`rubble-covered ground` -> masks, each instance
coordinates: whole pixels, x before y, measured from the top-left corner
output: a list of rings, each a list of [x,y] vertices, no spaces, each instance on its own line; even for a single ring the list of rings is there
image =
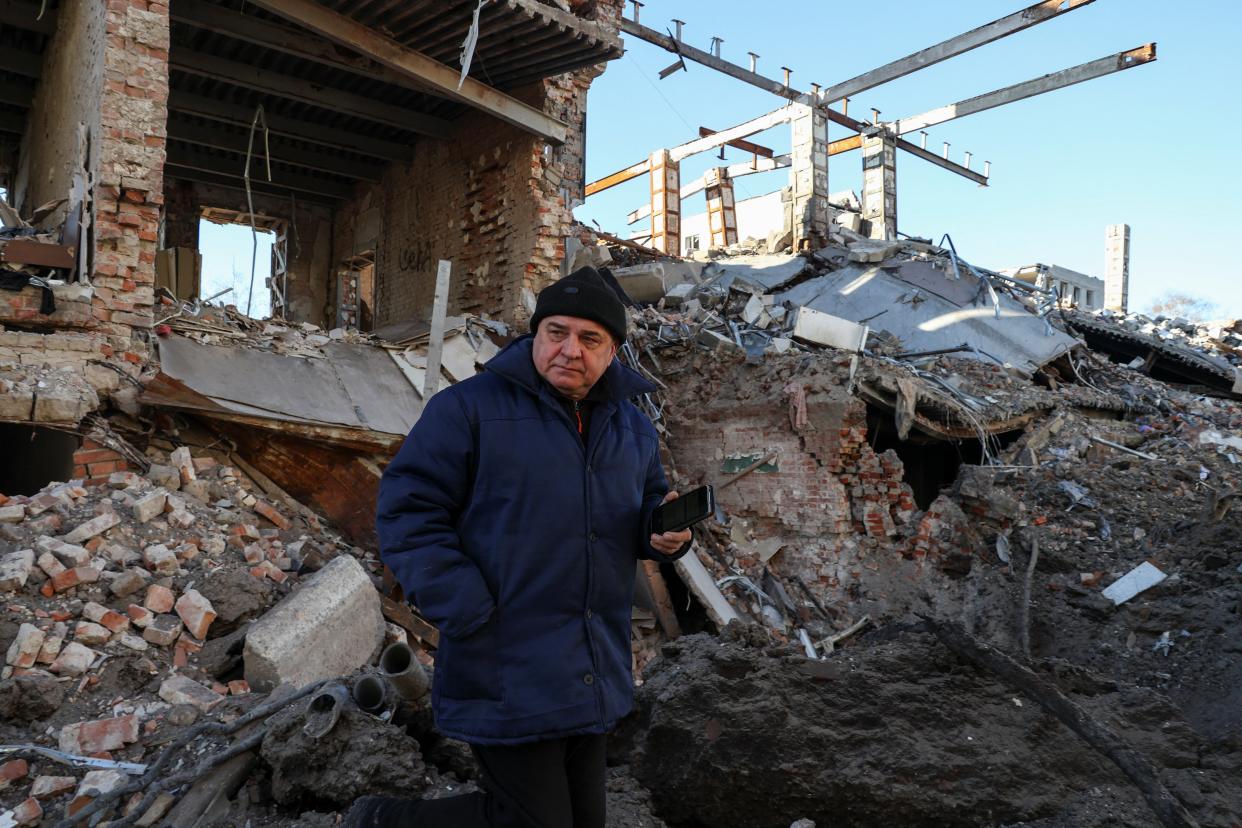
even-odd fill
[[[929,629],[927,618],[951,623],[1030,667],[1156,767],[1161,782],[1202,826],[1242,826],[1242,404],[1219,388],[1164,383],[1081,345],[1033,371],[974,353],[915,354],[877,318],[862,350],[799,337],[773,292],[853,266],[916,261],[948,273],[944,252],[926,243],[876,244],[842,236],[814,256],[767,258],[717,256],[699,271],[668,267],[690,281],[654,286],[668,295],[636,311],[629,360],[663,386],[642,404],[662,429],[670,477],[679,488],[714,481],[722,510],[700,528],[693,554],[706,578],[665,565],[669,605],[635,608],[636,710],[610,744],[610,827],[853,825],[1142,826],[1158,824],[1133,782],[1022,689],[952,652]],[[228,442],[189,418],[129,403],[123,415],[90,420],[91,438],[132,458],[134,471],[52,484],[34,495],[0,494],[0,654],[0,745],[0,825],[52,825],[93,808],[112,812],[112,825],[331,826],[360,794],[445,796],[472,789],[477,774],[466,746],[439,737],[420,703],[373,716],[347,705],[326,735],[308,735],[319,680],[336,679],[348,689],[371,672],[382,644],[406,641],[434,664],[424,628],[381,613],[382,572],[375,550],[349,543],[325,520],[237,463]],[[333,339],[372,340],[218,314],[161,332],[312,358]],[[1236,324],[1188,333],[1182,325],[1121,321],[1145,336],[1168,337],[1235,365]],[[320,620],[290,634],[281,614],[316,589],[351,623]],[[1143,564],[1163,579],[1116,603],[1104,593]],[[1018,298],[1059,330],[1064,322],[1035,296]],[[670,641],[668,614],[687,635]]]

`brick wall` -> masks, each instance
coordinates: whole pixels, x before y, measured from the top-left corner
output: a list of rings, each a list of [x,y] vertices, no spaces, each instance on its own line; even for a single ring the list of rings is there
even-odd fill
[[[44,294],[41,288],[27,286],[16,292],[0,291],[0,322],[18,326],[34,325],[43,328],[66,328],[85,329],[94,328],[98,324],[93,311],[93,290],[89,285],[73,284],[52,286],[56,309],[52,314],[43,315],[42,308]]]
[[[332,250],[332,211],[329,207],[298,202],[295,215],[291,209],[291,200],[262,193],[253,193],[255,214],[285,220],[290,226],[287,290],[290,308],[287,316],[291,321],[307,322],[326,327],[332,327],[332,315],[329,311],[330,286],[334,277]],[[199,224],[204,207],[216,207],[246,213],[248,208],[244,191],[234,188],[191,182],[166,175],[164,185],[165,210],[164,247],[199,247]],[[240,303],[244,311],[244,297],[225,296],[224,301]],[[249,267],[248,258],[242,266]]]
[[[104,86],[100,105],[99,172],[94,194],[95,248],[93,282],[95,289],[94,313],[104,331],[124,336],[148,331],[152,323],[154,271],[162,204],[167,112],[169,23],[167,3],[156,0],[106,0],[104,71]]]
[[[931,561],[942,569],[962,571],[982,548],[981,539],[955,501],[943,495],[925,512],[918,511],[910,486],[903,481],[903,464],[894,451],[875,452],[869,444],[865,404],[847,393],[845,388],[817,383],[813,389],[795,381],[770,396],[726,399],[681,412],[670,406],[669,447],[675,460],[678,487],[684,488],[703,481],[719,484],[752,462],[771,456],[771,461],[717,492],[717,500],[734,522],[732,563],[754,579],[762,574],[761,550],[781,553],[772,563],[782,574],[798,576],[826,600],[839,600],[866,570],[900,558]]]
[[[130,470],[131,466],[123,455],[105,447],[88,438],[83,438],[81,446],[73,455],[73,478],[85,480],[85,485],[98,485],[106,482],[109,475],[115,472]]]
[[[570,138],[563,147],[550,148],[542,140],[481,112],[471,111],[457,120],[453,134],[441,141],[423,140],[416,145],[414,161],[391,165],[380,183],[361,187],[354,199],[337,211],[333,248],[338,259],[363,249],[376,249],[376,327],[405,319],[427,318],[433,298],[437,261],[448,258],[454,265],[449,311],[484,313],[515,323],[524,323],[535,294],[557,276],[572,223],[571,208],[582,199],[587,89],[604,66],[596,66],[552,78],[508,93],[570,124]],[[596,17],[615,21],[619,3],[599,3]]]

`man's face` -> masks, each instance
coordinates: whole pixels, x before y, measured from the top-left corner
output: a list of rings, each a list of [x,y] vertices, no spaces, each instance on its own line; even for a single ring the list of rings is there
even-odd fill
[[[604,373],[616,354],[617,346],[611,334],[596,322],[575,317],[559,315],[542,319],[533,342],[532,360],[538,373],[561,394],[575,400],[583,399],[592,387]]]

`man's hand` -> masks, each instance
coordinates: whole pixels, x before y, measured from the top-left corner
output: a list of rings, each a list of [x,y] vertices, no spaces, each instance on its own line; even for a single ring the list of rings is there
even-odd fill
[[[650,539],[650,545],[659,552],[668,555],[677,553],[685,543],[691,540],[692,531],[688,528],[674,532],[666,532],[662,534],[651,534]],[[679,495],[677,491],[669,491],[663,499],[661,505],[677,499]]]

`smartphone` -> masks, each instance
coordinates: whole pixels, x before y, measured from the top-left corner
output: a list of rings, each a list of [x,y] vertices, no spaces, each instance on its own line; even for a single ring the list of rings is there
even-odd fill
[[[653,511],[651,519],[651,532],[657,534],[684,529],[714,514],[715,508],[713,487],[709,484],[682,494],[675,500],[662,504]]]

